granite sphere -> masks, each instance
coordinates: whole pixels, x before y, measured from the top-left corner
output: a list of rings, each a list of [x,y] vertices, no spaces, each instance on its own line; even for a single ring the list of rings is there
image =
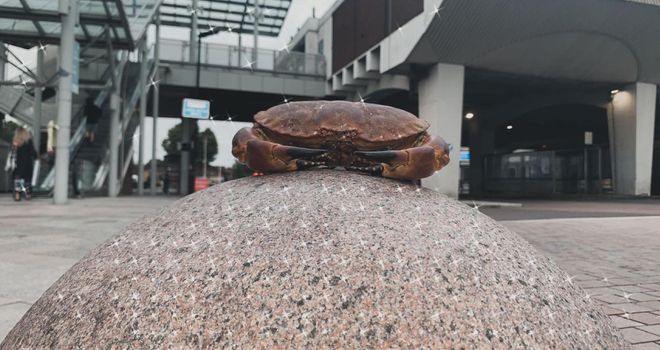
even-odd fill
[[[165,208],[156,215],[139,220],[91,252],[48,289],[7,336],[0,348],[250,348],[527,348],[624,349],[629,347],[600,309],[551,261],[537,252],[526,241],[473,208],[438,193],[409,184],[338,170],[318,170],[248,178],[224,183],[186,197]]]

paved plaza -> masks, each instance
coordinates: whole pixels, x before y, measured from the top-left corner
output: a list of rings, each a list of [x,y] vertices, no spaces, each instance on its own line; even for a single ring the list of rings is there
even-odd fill
[[[637,201],[524,201],[522,207],[483,208],[482,210],[522,236],[543,253],[549,256],[573,277],[573,281],[585,289],[585,297],[597,301],[636,349],[660,349],[660,201],[641,200]],[[1,340],[25,312],[53,282],[91,249],[131,222],[144,215],[156,212],[159,208],[172,202],[176,197],[150,197],[92,198],[76,200],[65,206],[54,206],[46,199],[15,203],[7,196],[0,196],[0,338]]]
[[[616,326],[622,330],[624,337],[632,343],[634,349],[660,349],[660,201],[642,200],[638,201],[594,202],[538,201],[524,203],[521,208],[487,208],[482,210],[522,236],[543,253],[551,258],[572,276],[574,282],[586,290],[584,297],[594,299],[602,305],[604,312],[610,316]]]

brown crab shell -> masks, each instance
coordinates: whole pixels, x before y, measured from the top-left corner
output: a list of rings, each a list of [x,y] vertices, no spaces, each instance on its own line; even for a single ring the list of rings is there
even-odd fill
[[[273,141],[282,144],[316,148],[338,142],[346,142],[361,150],[394,149],[400,149],[412,146],[429,127],[429,123],[403,110],[387,106],[358,102],[336,101],[306,101],[281,104],[259,113],[254,118],[256,126]]]

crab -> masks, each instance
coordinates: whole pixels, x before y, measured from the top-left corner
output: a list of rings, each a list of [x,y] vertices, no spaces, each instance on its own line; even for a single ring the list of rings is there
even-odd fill
[[[358,102],[336,101],[306,101],[281,104],[256,114],[253,126],[240,129],[233,138],[232,154],[242,163],[254,170],[266,173],[283,172],[308,169],[315,167],[342,167],[347,170],[364,172],[372,175],[403,180],[416,180],[430,176],[448,164],[450,147],[442,138],[427,133],[429,123],[405,111],[388,106]]]

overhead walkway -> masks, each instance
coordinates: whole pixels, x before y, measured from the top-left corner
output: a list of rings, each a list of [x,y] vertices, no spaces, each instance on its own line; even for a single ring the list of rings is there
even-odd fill
[[[200,88],[289,95],[315,97],[325,95],[325,60],[322,55],[280,50],[257,49],[256,55],[254,49],[228,45],[204,43],[200,49],[200,68],[204,73],[200,75],[199,84]],[[190,43],[186,41],[162,39],[160,56],[162,73],[160,82],[162,86],[196,87],[197,63],[189,60]]]

